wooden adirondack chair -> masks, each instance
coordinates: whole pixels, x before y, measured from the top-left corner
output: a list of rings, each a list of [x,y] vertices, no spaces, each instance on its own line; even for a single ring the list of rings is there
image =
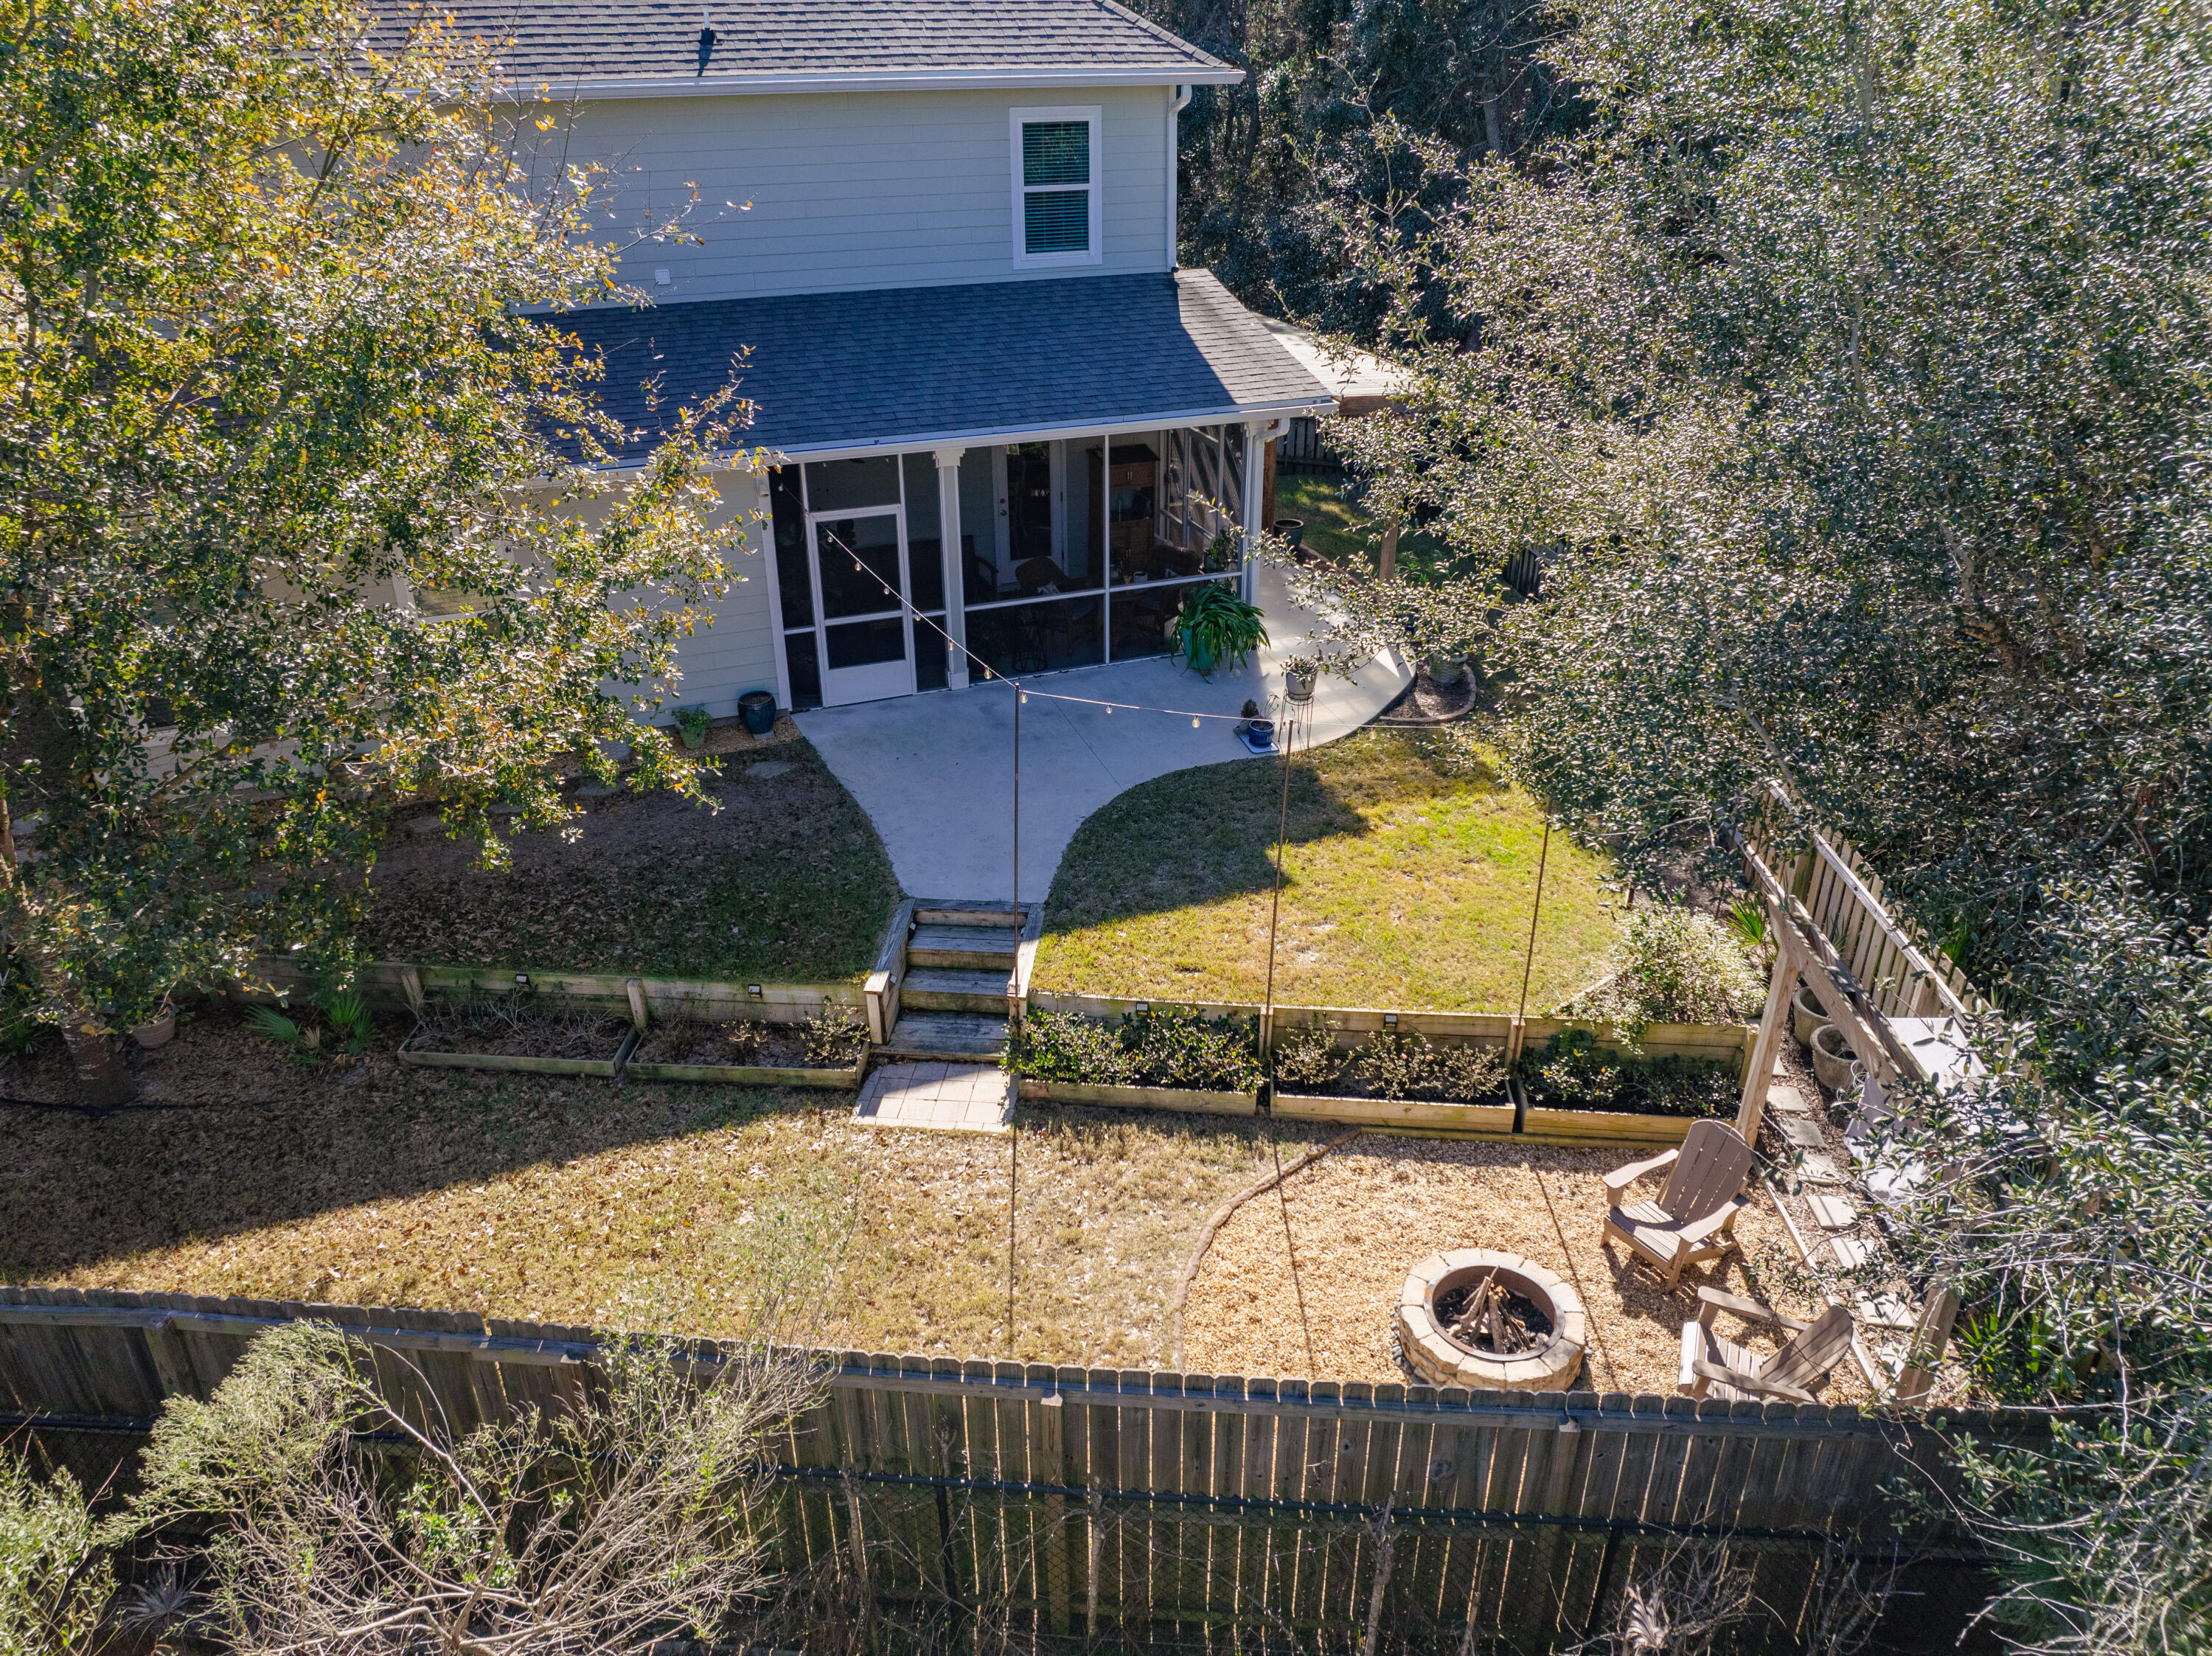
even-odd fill
[[[1688,1264],[1718,1257],[1739,1246],[1732,1234],[1736,1217],[1749,1199],[1741,1193],[1753,1163],[1753,1152],[1731,1126],[1705,1119],[1692,1125],[1680,1149],[1606,1174],[1604,1185],[1609,1207],[1603,1237],[1617,1237],[1633,1252],[1644,1255],[1664,1272],[1664,1287],[1671,1292]],[[1638,1180],[1670,1166],[1674,1169],[1658,1201],[1623,1205],[1629,1187]]]
[[[1808,1388],[1824,1378],[1850,1349],[1854,1327],[1850,1312],[1840,1305],[1831,1306],[1811,1324],[1782,1316],[1763,1305],[1709,1288],[1700,1288],[1698,1319],[1683,1325],[1678,1393],[1733,1400],[1771,1398],[1802,1402],[1814,1402]],[[1770,1321],[1792,1331],[1792,1337],[1769,1359],[1719,1337],[1711,1326],[1716,1314],[1724,1310],[1747,1321]]]

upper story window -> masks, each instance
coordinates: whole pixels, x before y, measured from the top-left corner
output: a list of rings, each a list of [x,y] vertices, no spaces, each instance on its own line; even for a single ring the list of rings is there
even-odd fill
[[[1101,106],[1050,107],[1012,110],[1014,261],[1018,267],[1101,263],[1102,222],[1099,177]]]

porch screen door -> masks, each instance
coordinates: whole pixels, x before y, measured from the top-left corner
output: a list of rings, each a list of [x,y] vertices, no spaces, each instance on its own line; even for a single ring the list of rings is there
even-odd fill
[[[915,688],[910,622],[901,602],[910,591],[902,511],[895,507],[879,510],[811,514],[823,705],[831,706],[913,694]],[[854,567],[856,556],[867,573]]]

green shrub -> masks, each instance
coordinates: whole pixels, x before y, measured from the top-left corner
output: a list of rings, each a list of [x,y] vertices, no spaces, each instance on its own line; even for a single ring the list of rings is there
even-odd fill
[[[1494,1095],[1504,1089],[1510,1070],[1502,1049],[1469,1044],[1435,1048],[1427,1087],[1455,1101],[1474,1101]]]
[[[1074,1014],[1031,1010],[1013,1029],[1009,1039],[1010,1065],[1019,1074],[1036,1078],[1097,1085],[1135,1085],[1142,1068],[1135,1054],[1124,1045],[1120,1030],[1112,1025]]]
[[[1496,1049],[1475,1046],[1438,1046],[1419,1033],[1385,1031],[1373,1037],[1358,1053],[1356,1071],[1364,1084],[1379,1096],[1395,1099],[1411,1095],[1431,1095],[1454,1101],[1471,1101],[1494,1095],[1504,1087],[1508,1072],[1503,1054]]]
[[[1615,955],[1616,976],[1587,998],[1588,1016],[1614,1023],[1634,1038],[1654,1022],[1717,1023],[1741,1022],[1756,1015],[1765,998],[1765,981],[1746,957],[1743,943],[1725,926],[1709,917],[1679,906],[1662,904],[1630,912],[1626,934]]]
[[[855,1062],[866,1041],[866,1029],[847,1013],[826,1007],[823,1011],[802,1022],[799,1027],[800,1040],[811,1065],[825,1068],[844,1068]]]
[[[1124,1021],[1124,1039],[1133,1038],[1148,1084],[1197,1090],[1249,1091],[1258,1089],[1263,1074],[1259,1060],[1256,1020],[1209,1021],[1182,1014],[1135,1014]]]
[[[1403,1034],[1385,1031],[1374,1036],[1358,1050],[1354,1068],[1361,1082],[1370,1090],[1385,1098],[1399,1098],[1420,1087],[1431,1070],[1432,1050],[1425,1037],[1418,1034]]]
[[[1337,1080],[1351,1055],[1335,1044],[1331,1031],[1322,1025],[1306,1025],[1278,1031],[1272,1045],[1270,1057],[1272,1072],[1279,1084],[1302,1091],[1324,1089]]]
[[[1733,1115],[1740,1097],[1735,1066],[1670,1055],[1657,1058],[1600,1051],[1589,1030],[1565,1030],[1542,1047],[1522,1056],[1517,1070],[1530,1105],[1547,1108],[1608,1110],[1698,1118]]]
[[[1096,1085],[1147,1085],[1195,1090],[1249,1091],[1258,1088],[1262,1076],[1258,1056],[1256,1023],[1250,1019],[1210,1021],[1187,1015],[1160,1013],[1130,1015],[1115,1025],[1073,1014],[1032,1010],[1009,1038],[1009,1059],[1018,1073],[1032,1077]]]

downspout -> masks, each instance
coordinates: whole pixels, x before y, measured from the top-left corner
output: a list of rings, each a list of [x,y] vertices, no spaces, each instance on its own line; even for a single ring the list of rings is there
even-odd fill
[[[1166,117],[1166,148],[1165,236],[1166,268],[1171,272],[1177,269],[1177,232],[1179,156],[1179,114],[1190,103],[1194,89],[1188,85],[1173,87]]]

